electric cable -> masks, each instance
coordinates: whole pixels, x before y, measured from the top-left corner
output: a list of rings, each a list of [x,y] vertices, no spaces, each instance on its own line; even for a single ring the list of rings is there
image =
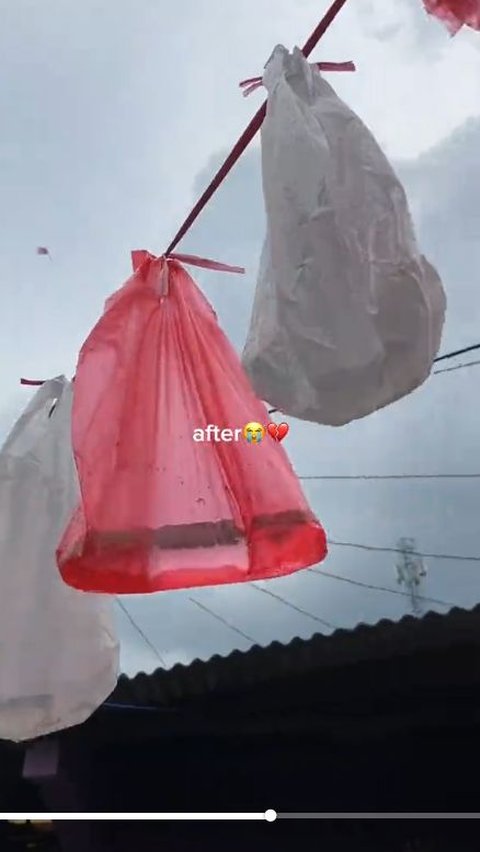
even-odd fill
[[[318,576],[322,576],[366,589],[390,593],[398,596],[402,596],[410,598],[410,593],[399,590],[368,583],[350,578],[344,577],[336,574],[332,574],[322,570],[308,567],[308,571]],[[421,595],[416,597],[420,601],[431,603],[443,606],[451,609],[459,606],[459,604]]]
[[[118,596],[115,600],[125,614],[132,625],[156,657],[160,662],[163,668],[166,668],[166,662],[156,647],[146,635]]]
[[[332,546],[351,548],[363,550],[371,552],[403,553],[402,549],[391,547],[385,547],[362,544],[360,543],[329,540],[328,544]],[[433,553],[424,553],[416,551],[411,551],[411,555],[417,556],[423,558],[442,560],[460,561],[471,562],[480,562],[480,556],[471,556],[455,554]]]
[[[230,622],[225,619],[217,613],[216,613],[205,605],[193,598],[188,598],[191,602],[214,618],[245,639],[253,644],[260,644],[259,642],[250,636]]]
[[[480,365],[480,360],[473,360],[475,361],[466,362],[452,367],[444,368],[443,369],[434,371],[432,375],[437,375],[443,373],[449,372],[477,365]]]
[[[337,630],[338,629],[337,625],[334,625],[314,614],[300,607],[268,589],[259,586],[252,582],[250,585],[258,591],[270,596],[285,605],[299,613],[321,624],[329,629]]]

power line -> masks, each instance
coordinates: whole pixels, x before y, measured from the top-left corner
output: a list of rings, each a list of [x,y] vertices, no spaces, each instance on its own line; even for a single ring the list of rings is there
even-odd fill
[[[251,587],[273,598],[299,613],[317,622],[330,629],[338,629],[337,626],[330,623],[308,611],[299,607],[281,596],[268,589],[259,586],[254,583],[250,583]]]
[[[480,479],[480,473],[456,473],[452,474],[399,474],[377,475],[314,475],[298,476],[298,479],[305,481],[326,480],[340,481],[344,480],[348,481],[357,480],[411,480],[416,479],[420,480],[439,479]]]
[[[327,572],[319,569],[311,568],[306,569],[311,573],[353,585],[371,590],[379,591],[410,598],[410,593],[399,590],[367,583]],[[418,599],[423,601],[440,605],[451,608],[458,606],[458,604],[420,595],[419,594]]]
[[[480,364],[480,360],[475,360],[469,362],[463,363],[455,366],[434,371],[433,374],[436,375],[460,369],[467,367],[475,366]]]
[[[210,609],[206,606],[193,598],[188,598],[191,602],[214,618],[245,639],[253,644],[260,644],[259,642],[244,632],[233,624],[229,622],[217,613]]]
[[[329,540],[328,544],[334,546],[359,549],[372,552],[403,553],[399,548],[387,547],[383,547],[363,544],[350,542],[344,542]],[[462,561],[471,562],[480,562],[480,556],[470,556],[454,554],[423,553],[415,551],[412,551],[412,555],[424,558],[442,560]]]
[[[305,609],[300,607],[278,594],[270,590],[259,586],[255,583],[249,583],[251,587],[272,598],[300,614],[311,619],[329,629],[335,630],[339,627]],[[328,573],[318,569],[310,568],[308,570],[312,573],[368,589],[386,592],[402,596],[409,596],[408,593],[386,587],[374,585]],[[252,644],[261,644],[255,639],[208,607],[194,598],[188,598],[192,603]],[[166,668],[166,663],[159,651],[140,627],[118,596],[116,601],[134,628],[139,634],[145,643],[156,656],[163,668]],[[344,542],[333,540],[329,540],[328,544],[332,546],[352,548],[371,552],[394,553],[403,553],[399,548],[369,545],[353,542]],[[424,558],[431,559],[473,562],[480,562],[480,556],[470,556],[454,554],[443,554],[412,551],[412,555]],[[419,596],[419,599],[450,608],[456,606],[456,604],[428,597]]]
[[[454,351],[445,354],[434,359],[433,363],[437,363],[472,351],[480,349],[480,343],[478,343],[473,345]],[[462,367],[471,366],[480,363],[480,361],[473,361],[454,368],[446,368],[441,370],[433,371],[433,375],[449,371],[451,369],[459,369]],[[273,408],[268,410],[268,414],[278,413],[279,409]]]
[[[473,345],[454,351],[445,354],[441,356],[436,357],[433,363],[438,363],[438,362],[462,355],[472,351],[480,349],[480,343],[478,343]]]
[[[154,644],[150,640],[143,631],[129,612],[119,597],[116,597],[116,601],[122,610],[125,614],[132,625],[142,638],[146,644],[155,655],[160,662],[163,668],[166,668],[166,663],[162,656]]]

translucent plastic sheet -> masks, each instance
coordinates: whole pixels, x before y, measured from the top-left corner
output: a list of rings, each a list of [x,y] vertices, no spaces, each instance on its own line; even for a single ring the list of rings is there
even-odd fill
[[[72,453],[70,432],[72,395],[71,385],[63,376],[44,383],[12,430],[0,453],[0,739],[28,740],[81,723],[89,717],[114,689],[118,674],[118,647],[113,622],[112,601],[97,595],[87,595],[67,587],[59,576],[55,560],[55,548],[63,528],[78,500],[78,484]]]

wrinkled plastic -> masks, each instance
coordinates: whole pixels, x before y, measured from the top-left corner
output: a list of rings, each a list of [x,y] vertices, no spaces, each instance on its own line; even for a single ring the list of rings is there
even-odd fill
[[[428,13],[437,17],[444,23],[453,36],[465,25],[480,32],[480,0],[423,0],[425,8]]]
[[[58,574],[55,557],[58,538],[79,497],[78,485],[71,447],[71,384],[61,377],[44,383],[10,433],[0,453],[0,739],[19,741],[31,739],[81,723],[107,698],[116,685],[119,661],[110,600],[97,595],[87,595],[67,587]]]
[[[322,560],[326,554],[325,532],[310,510],[283,447],[266,436],[260,446],[253,446],[244,441],[198,443],[192,439],[196,430],[211,424],[224,429],[241,429],[250,421],[266,422],[265,406],[256,398],[236,354],[219,327],[211,307],[180,263],[137,252],[133,254],[135,274],[106,304],[105,312],[82,347],[76,372],[73,413],[73,444],[83,498],[56,552],[63,580],[76,588],[114,593],[136,593],[246,581],[284,575]]]
[[[404,190],[378,144],[360,119],[339,99],[331,87],[296,49],[292,55],[279,45],[267,65],[263,82],[269,93],[266,118],[262,128],[262,170],[267,219],[267,234],[262,254],[249,333],[243,353],[243,363],[258,395],[280,411],[325,425],[340,426],[398,400],[426,381],[440,344],[446,304],[441,282],[435,270],[419,252]]]

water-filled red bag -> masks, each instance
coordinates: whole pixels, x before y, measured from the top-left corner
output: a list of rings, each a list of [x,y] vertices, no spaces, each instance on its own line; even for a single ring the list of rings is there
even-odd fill
[[[436,16],[444,23],[453,35],[460,30],[463,25],[468,26],[476,30],[480,30],[480,0],[424,0],[424,5],[428,13]]]
[[[267,434],[256,446],[240,435],[230,442],[194,441],[194,431],[213,424],[221,429],[239,430],[252,421],[265,424],[268,419],[264,405],[255,395],[234,350],[218,326],[215,313],[183,266],[174,259],[155,258],[146,252],[134,252],[134,276],[106,302],[105,311],[81,348],[74,386],[72,437],[82,499],[64,534],[57,551],[58,566],[65,583],[81,590],[112,593],[144,593],[162,590],[247,581],[285,575],[325,559],[326,535],[309,507],[283,447]]]

